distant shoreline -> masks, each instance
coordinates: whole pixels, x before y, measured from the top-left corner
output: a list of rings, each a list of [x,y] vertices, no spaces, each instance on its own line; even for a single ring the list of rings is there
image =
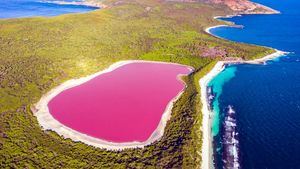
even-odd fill
[[[122,143],[111,142],[103,139],[93,137],[83,133],[74,130],[62,124],[52,116],[50,112],[48,107],[48,103],[56,96],[63,91],[74,87],[82,84],[102,74],[110,72],[118,68],[127,64],[134,63],[150,63],[171,64],[184,66],[189,67],[192,73],[193,68],[188,66],[175,63],[161,62],[152,61],[134,60],[130,60],[128,61],[120,61],[113,64],[108,68],[88,76],[76,79],[69,80],[54,88],[44,95],[42,97],[31,109],[34,115],[36,116],[40,126],[45,130],[49,130],[53,131],[57,133],[65,138],[69,138],[74,141],[79,141],[92,146],[109,150],[115,150],[115,151],[132,148],[142,148],[153,143],[158,140],[163,136],[165,127],[169,119],[170,119],[174,102],[180,97],[186,88],[186,84],[184,83],[185,87],[183,90],[179,91],[177,95],[168,103],[157,127],[152,133],[150,137],[146,141],[142,142],[135,141]]]
[[[87,1],[86,0],[82,1],[73,1],[69,2],[63,1],[52,1],[42,0],[39,2],[46,3],[64,5],[78,5],[90,7],[99,8],[99,9],[101,8],[105,8],[108,6],[100,2],[96,2],[91,0]]]
[[[201,91],[202,112],[203,116],[202,127],[203,127],[202,154],[202,169],[209,169],[214,166],[212,162],[213,158],[213,149],[212,142],[213,140],[211,132],[212,119],[211,117],[213,113],[209,108],[210,107],[208,101],[207,91],[208,83],[216,76],[225,69],[226,65],[233,64],[264,64],[269,60],[288,54],[288,52],[286,52],[271,48],[271,49],[275,50],[275,52],[271,54],[267,55],[262,58],[246,61],[248,60],[241,60],[243,59],[224,61],[218,61],[212,69],[203,77],[199,80]],[[224,25],[218,25],[209,27],[205,29],[205,32],[215,37],[223,39],[225,39],[211,33],[211,29],[217,28],[220,27],[234,27],[237,25],[228,25],[222,24]],[[235,14],[237,15],[215,16],[214,19],[226,18],[230,18],[238,16],[243,16],[239,14]],[[269,48],[271,47],[266,47]]]

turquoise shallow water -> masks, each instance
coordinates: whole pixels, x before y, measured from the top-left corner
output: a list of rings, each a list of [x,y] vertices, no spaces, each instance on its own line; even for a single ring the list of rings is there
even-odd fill
[[[223,85],[226,83],[235,76],[236,68],[237,67],[230,67],[225,69],[214,78],[208,85],[209,88],[210,86],[212,90],[215,95],[214,97],[214,101],[212,103],[212,109],[213,109],[215,113],[213,117],[212,126],[212,135],[215,136],[219,134],[220,113],[219,98],[222,93],[223,89]]]
[[[218,114],[213,126],[212,131],[214,135],[214,162],[216,168],[228,168],[238,163],[234,168],[257,169],[300,169],[300,60],[300,1],[296,0],[275,1],[271,0],[255,0],[281,11],[281,15],[245,15],[242,17],[235,17],[227,20],[232,21],[239,25],[244,25],[243,29],[224,27],[213,29],[212,33],[220,37],[239,42],[243,42],[273,47],[285,51],[291,52],[289,55],[268,61],[266,65],[251,65],[247,64],[233,65],[227,67],[224,72],[228,69],[235,69],[234,76],[225,82],[217,79],[227,79],[227,75],[222,72],[209,84],[217,89],[214,91],[215,99],[212,104],[214,112]]]

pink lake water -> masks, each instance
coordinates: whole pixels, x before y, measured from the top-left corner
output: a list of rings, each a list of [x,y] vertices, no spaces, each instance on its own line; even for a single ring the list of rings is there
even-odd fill
[[[102,74],[83,84],[63,91],[51,100],[48,105],[51,115],[62,124],[72,129],[96,138],[117,143],[137,141],[142,142],[147,140],[156,129],[169,102],[174,98],[185,88],[185,84],[177,78],[180,75],[187,75],[192,71],[188,66],[161,63],[139,62],[141,63],[132,63],[124,65],[110,72]]]

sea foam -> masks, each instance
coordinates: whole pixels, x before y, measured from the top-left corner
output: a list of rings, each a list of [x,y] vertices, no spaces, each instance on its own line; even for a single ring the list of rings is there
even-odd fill
[[[240,168],[239,157],[239,145],[238,134],[236,126],[235,109],[234,111],[233,106],[230,105],[229,104],[227,113],[225,115],[225,119],[223,124],[223,128],[224,130],[222,138],[223,154],[222,156],[224,164],[223,168],[230,169],[238,169]]]

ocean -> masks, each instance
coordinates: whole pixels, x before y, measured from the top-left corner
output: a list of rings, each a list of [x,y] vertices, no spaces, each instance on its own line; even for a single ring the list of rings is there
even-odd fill
[[[70,13],[80,13],[87,12],[92,10],[99,9],[98,8],[87,6],[82,5],[62,4],[57,3],[60,2],[71,2],[70,0],[68,1],[55,1],[33,0],[1,0],[0,3],[0,19],[11,18],[23,18],[28,17],[45,16],[47,17]],[[74,0],[71,1],[74,2]]]
[[[244,26],[244,28],[219,27],[211,30],[214,35],[233,41],[242,42],[272,47],[281,50],[292,53],[267,62],[267,65],[252,65],[246,64],[232,65],[228,65],[225,70],[215,77],[209,84],[215,97],[212,103],[214,114],[212,133],[214,137],[213,148],[214,146],[214,164],[215,168],[233,168],[256,169],[300,169],[300,28],[300,1],[296,0],[275,1],[271,0],[256,0],[256,1],[282,12],[278,15],[244,15],[240,17],[229,18],[223,19]]]

